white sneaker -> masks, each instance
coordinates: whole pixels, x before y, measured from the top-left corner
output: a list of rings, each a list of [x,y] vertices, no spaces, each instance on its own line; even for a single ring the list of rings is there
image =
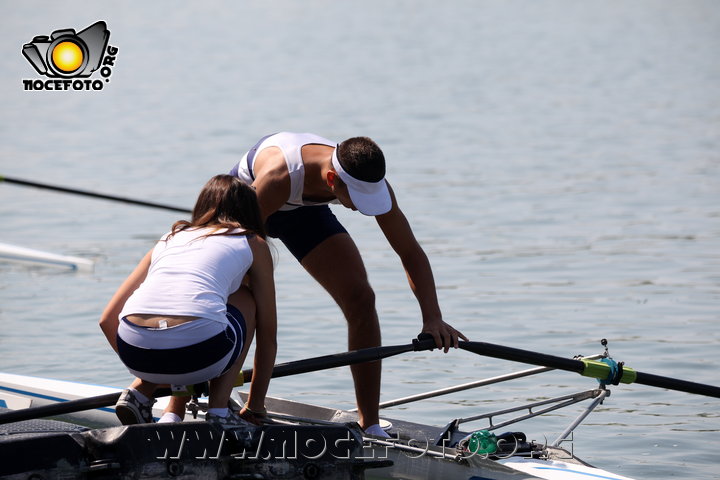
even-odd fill
[[[230,409],[228,415],[224,417],[210,413],[205,413],[205,420],[212,423],[225,427],[242,426],[246,426],[251,424],[243,419],[235,412]]]
[[[381,428],[379,424],[374,424],[366,429],[365,428],[365,433],[369,435],[372,435],[383,438],[390,438],[390,436],[385,430]]]

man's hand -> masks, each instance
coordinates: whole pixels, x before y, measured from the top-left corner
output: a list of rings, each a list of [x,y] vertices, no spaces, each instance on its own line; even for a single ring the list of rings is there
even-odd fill
[[[449,351],[450,347],[458,348],[458,344],[459,338],[468,342],[468,338],[463,334],[442,320],[438,319],[436,320],[424,322],[422,332],[432,335],[438,348],[443,349],[446,354]]]

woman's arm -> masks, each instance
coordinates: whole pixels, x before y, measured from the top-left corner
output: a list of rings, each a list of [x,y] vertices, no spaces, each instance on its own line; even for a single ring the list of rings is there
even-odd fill
[[[248,272],[252,293],[256,303],[256,340],[253,376],[246,407],[255,412],[263,412],[265,399],[276,358],[277,344],[276,340],[277,320],[275,291],[272,256],[267,242],[256,236],[251,238],[249,242],[253,253],[253,262]]]
[[[152,253],[151,249],[121,285],[115,293],[105,308],[100,318],[99,325],[113,349],[117,352],[117,332],[119,324],[119,315],[126,301],[145,279],[149,269]]]

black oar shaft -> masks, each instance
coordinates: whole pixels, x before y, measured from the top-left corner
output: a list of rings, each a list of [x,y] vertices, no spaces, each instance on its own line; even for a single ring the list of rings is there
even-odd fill
[[[61,192],[74,194],[115,201],[142,206],[168,210],[183,213],[188,213],[192,212],[188,209],[162,204],[123,197],[99,193],[78,189],[52,185],[4,176],[0,176],[0,182],[4,182],[14,184],[39,188]]]
[[[514,348],[505,346],[482,342],[461,342],[459,344],[460,348],[480,355],[507,360],[557,369],[579,373],[583,372],[585,365],[581,361]]]
[[[371,348],[323,356],[276,365],[271,376],[275,378],[378,360],[410,351],[429,350],[435,348],[434,341],[430,339],[415,341],[411,344]],[[460,348],[480,355],[541,366],[584,374],[587,362],[483,342],[459,342]],[[100,396],[14,411],[0,414],[0,424],[50,416],[54,416],[113,405],[119,397],[119,392]],[[634,383],[720,398],[720,387],[633,371],[633,381],[623,383]],[[246,383],[252,380],[252,368],[240,373]],[[169,390],[156,391],[156,397],[170,395]]]
[[[583,374],[587,366],[586,362],[525,350],[482,342],[459,342],[460,348],[480,355],[546,367]],[[640,372],[634,371],[634,379],[625,383],[635,383],[713,397],[720,398],[720,387]]]
[[[429,350],[435,347],[433,339],[412,342],[411,344],[393,346],[375,347],[323,356],[280,364],[274,367],[272,377],[276,378],[290,375],[299,374],[383,359],[392,356],[411,351]],[[8,423],[38,418],[62,415],[92,409],[107,407],[115,404],[120,396],[119,392],[99,396],[67,401],[38,407],[34,407],[0,414],[0,425]],[[252,380],[252,368],[241,372],[240,376],[246,383]],[[160,389],[155,392],[155,397],[170,395],[170,389]]]
[[[34,407],[0,413],[0,425],[10,423],[40,418],[59,416],[82,411],[107,407],[116,404],[121,392],[115,392],[98,396],[84,398],[55,403]],[[171,390],[168,388],[162,388],[155,391],[155,397],[157,398],[171,395]]]
[[[666,377],[642,372],[636,372],[636,378],[635,383],[689,393],[720,398],[720,387],[683,380]]]
[[[103,395],[64,402],[56,403],[25,409],[11,411],[0,414],[0,424],[4,424],[38,418],[63,415],[69,413],[105,407],[115,404],[119,398],[120,392]]]
[[[305,373],[383,359],[392,356],[415,350],[427,350],[434,347],[434,340],[424,340],[417,342],[404,345],[377,347],[328,355],[280,364],[276,365],[273,370],[272,378],[277,378],[292,375]],[[247,369],[241,373],[245,383],[252,380],[253,369]]]

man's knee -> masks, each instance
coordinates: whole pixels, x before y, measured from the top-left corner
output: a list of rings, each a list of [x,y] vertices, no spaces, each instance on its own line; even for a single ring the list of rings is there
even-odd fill
[[[339,304],[349,322],[353,322],[358,320],[374,318],[375,306],[375,293],[370,285],[366,282],[362,282],[344,293],[343,298],[340,298]]]

